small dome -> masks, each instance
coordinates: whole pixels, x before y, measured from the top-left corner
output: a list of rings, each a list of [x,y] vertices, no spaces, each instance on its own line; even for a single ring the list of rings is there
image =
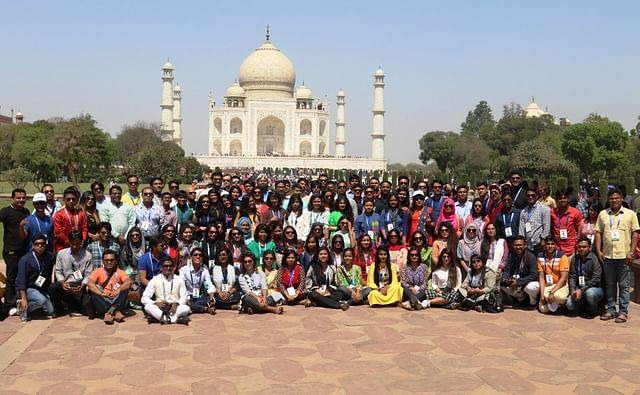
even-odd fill
[[[245,90],[241,87],[237,81],[236,81],[227,89],[226,93],[226,97],[232,97],[245,96]]]
[[[173,65],[169,62],[169,59],[167,59],[167,62],[163,65],[163,69],[173,69]]]
[[[385,76],[384,72],[380,67],[376,70],[375,75],[376,76]]]
[[[23,113],[18,111],[18,112],[15,113],[15,117],[23,117]]]
[[[345,93],[342,89],[342,88],[338,91],[337,96],[340,97],[345,97]]]
[[[173,92],[181,92],[182,90],[180,86],[181,85],[176,84],[176,85],[173,90],[175,91]]]
[[[269,41],[266,41],[243,61],[240,67],[239,74],[239,83],[247,92],[250,96],[255,91],[256,96],[269,95],[274,95],[285,97],[292,97],[296,78],[295,68],[291,60]]]
[[[303,84],[296,90],[296,97],[299,99],[312,99],[312,93],[310,89],[306,87],[303,82]]]
[[[547,113],[541,109],[539,105],[532,99],[531,103],[526,107],[524,111],[527,117],[541,117],[542,115],[546,115]]]

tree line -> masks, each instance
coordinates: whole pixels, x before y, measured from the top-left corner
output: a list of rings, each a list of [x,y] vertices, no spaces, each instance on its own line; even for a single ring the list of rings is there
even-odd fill
[[[173,142],[163,141],[160,135],[157,124],[138,122],[132,125],[125,125],[115,138],[98,127],[92,116],[87,113],[70,119],[56,118],[29,123],[0,126],[0,179],[24,185],[30,181],[37,183],[58,181],[64,178],[74,184],[96,180],[119,179],[128,173],[135,173],[143,179],[148,179],[154,176],[179,179],[189,183],[193,178],[200,178],[204,168],[195,158],[185,155],[184,150]]]
[[[518,104],[512,103],[503,107],[502,116],[497,122],[487,101],[480,101],[473,110],[469,111],[459,131],[431,131],[424,134],[419,141],[420,147],[420,160],[425,164],[435,162],[442,178],[475,182],[500,179],[512,168],[520,169],[528,179],[551,180],[559,178],[597,185],[603,179],[616,184],[633,181],[633,186],[637,185],[640,177],[640,121],[631,131],[626,131],[621,124],[593,112],[581,122],[569,125],[556,122],[552,115],[546,114],[539,117],[527,117],[526,112]],[[579,186],[574,182],[569,182],[574,187]]]

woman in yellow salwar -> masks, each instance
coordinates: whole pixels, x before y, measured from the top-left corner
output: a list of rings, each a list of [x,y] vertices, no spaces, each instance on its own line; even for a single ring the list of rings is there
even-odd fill
[[[379,247],[376,253],[374,266],[369,271],[367,278],[367,286],[371,291],[368,296],[369,306],[390,305],[397,305],[402,301],[403,289],[398,279],[398,273],[397,266],[390,263],[389,256],[389,251],[384,247]]]

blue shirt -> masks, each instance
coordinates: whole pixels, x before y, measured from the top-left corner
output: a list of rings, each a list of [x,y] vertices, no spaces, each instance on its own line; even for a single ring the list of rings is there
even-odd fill
[[[47,294],[53,267],[53,255],[49,252],[45,251],[42,257],[38,257],[34,252],[30,252],[24,255],[18,262],[18,273],[16,279],[15,286],[17,291],[24,290],[31,288],[35,288]],[[35,283],[37,279],[41,275],[46,279],[42,287],[37,287]]]
[[[138,271],[142,270],[146,270],[146,279],[150,280],[161,272],[160,267],[160,262],[159,264],[160,259],[167,255],[163,253],[158,260],[152,256],[151,252],[147,252],[139,258],[138,265]]]
[[[27,236],[26,251],[27,253],[31,252],[32,248],[31,238],[38,234],[44,234],[47,238],[47,250],[52,252],[53,248],[53,236],[52,217],[47,215],[42,218],[35,214],[31,214],[26,218],[28,222],[26,229]]]

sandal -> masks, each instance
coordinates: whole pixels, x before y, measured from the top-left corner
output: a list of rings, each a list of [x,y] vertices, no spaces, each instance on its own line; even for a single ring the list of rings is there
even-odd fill
[[[215,315],[216,313],[216,307],[215,305],[208,307],[208,313],[211,315]]]
[[[623,323],[627,322],[627,318],[626,314],[621,314],[616,317],[614,321],[616,323]]]
[[[277,314],[279,315],[283,314],[284,310],[285,309],[281,306],[279,307],[278,308]]]
[[[600,320],[605,321],[607,321],[616,318],[611,312],[606,312],[600,316]]]

